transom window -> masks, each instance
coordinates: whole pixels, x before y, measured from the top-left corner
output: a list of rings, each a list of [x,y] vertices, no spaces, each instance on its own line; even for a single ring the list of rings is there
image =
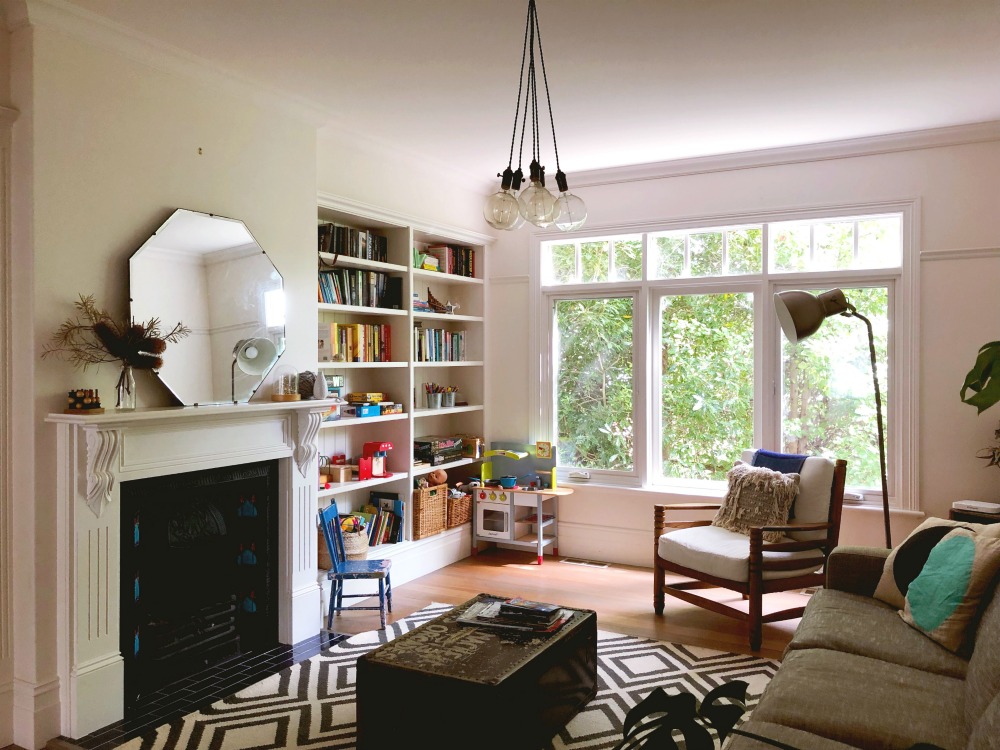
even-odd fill
[[[814,336],[792,345],[781,335],[773,308],[773,293],[792,288],[818,293],[838,286],[874,326],[880,387],[886,416],[891,496],[898,494],[900,446],[909,420],[898,407],[898,392],[908,391],[909,382],[895,361],[900,333],[908,329],[908,292],[902,287],[908,206],[893,210],[840,215],[761,217],[759,221],[708,225],[651,227],[601,236],[540,238],[539,290],[549,315],[544,341],[542,421],[537,431],[557,443],[561,472],[614,484],[663,487],[721,482],[744,448],[753,447],[847,459],[848,486],[879,502],[881,492],[874,393],[866,327],[854,318],[829,318]]]

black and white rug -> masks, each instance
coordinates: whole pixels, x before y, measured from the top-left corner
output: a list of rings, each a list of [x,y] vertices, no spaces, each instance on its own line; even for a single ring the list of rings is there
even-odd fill
[[[355,744],[355,661],[360,655],[450,610],[452,605],[435,603],[381,630],[355,635],[319,655],[291,667],[202,710],[157,728],[152,734],[120,744],[119,750],[246,750],[280,748],[353,748]],[[662,686],[668,693],[688,691],[701,697],[717,685],[736,679],[748,682],[748,706],[752,709],[779,665],[776,661],[635,637],[598,630],[598,695],[553,739],[552,750],[597,750],[614,747],[621,740],[624,715],[656,686]]]

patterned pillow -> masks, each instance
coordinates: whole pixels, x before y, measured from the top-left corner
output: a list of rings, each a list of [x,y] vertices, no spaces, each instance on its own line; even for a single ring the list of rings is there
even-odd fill
[[[739,461],[727,474],[728,486],[727,493],[719,510],[711,524],[739,533],[748,534],[751,527],[782,524],[787,522],[790,508],[798,493],[800,475],[796,473],[785,474],[765,467],[754,467]],[[769,542],[781,541],[783,537],[780,532],[765,532],[762,537]]]
[[[882,575],[872,596],[900,610],[903,608],[907,591],[910,584],[920,573],[931,551],[948,533],[957,528],[964,528],[990,536],[1000,535],[1000,524],[996,525],[973,524],[934,517],[928,517],[900,544],[891,551],[885,562]]]
[[[904,608],[900,615],[903,620],[952,652],[966,651],[973,630],[970,626],[976,620],[984,594],[992,589],[995,577],[1000,569],[1000,538],[979,534],[970,529],[957,528],[948,532],[931,550],[921,571],[908,586]]]

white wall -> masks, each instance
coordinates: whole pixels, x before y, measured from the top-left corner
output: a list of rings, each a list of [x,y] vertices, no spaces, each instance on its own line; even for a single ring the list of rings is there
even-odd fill
[[[319,129],[317,142],[318,192],[345,197],[411,218],[415,221],[451,226],[486,234],[493,233],[482,216],[484,194],[478,181],[444,172],[441,165],[428,164],[408,149],[410,144],[395,146],[368,141],[349,141],[332,126]]]
[[[307,292],[290,300],[287,347],[281,362],[304,368],[313,358],[315,259],[316,142],[314,125],[267,104],[254,104],[217,86],[200,83],[90,44],[48,27],[25,27],[16,32],[12,104],[23,112],[15,126],[15,243],[20,247],[16,265],[15,338],[22,342],[15,368],[15,427],[18,437],[14,458],[14,601],[14,743],[34,749],[59,733],[55,583],[54,428],[42,422],[47,413],[62,409],[66,391],[76,386],[99,387],[106,405],[112,406],[116,368],[109,364],[81,373],[62,361],[38,358],[52,331],[70,314],[77,295],[91,293],[113,312],[125,313],[128,299],[127,257],[178,207],[242,219],[283,275],[288,288]],[[166,390],[141,372],[137,382],[140,406],[170,403]],[[10,718],[0,714],[0,738]]]
[[[959,390],[981,344],[1000,338],[1000,297],[995,290],[1000,271],[1000,142],[960,145],[581,187],[577,190],[590,209],[588,224],[592,229],[635,222],[709,217],[788,208],[824,207],[871,202],[920,199],[919,252],[919,307],[916,321],[920,352],[918,404],[919,438],[916,447],[919,475],[914,498],[926,514],[945,517],[953,500],[965,498],[995,501],[1000,497],[1000,469],[986,468],[975,452],[991,442],[1000,417],[1000,408],[977,416],[974,408],[960,402]],[[653,503],[687,501],[692,497],[586,486],[562,503],[560,515],[560,554],[649,566]],[[498,242],[491,260],[492,290],[490,316],[503,316],[511,339],[527,338],[535,322],[527,319],[527,275],[530,242],[524,230]],[[880,545],[884,543],[880,510],[847,508],[841,537],[843,543]],[[531,424],[527,400],[506,399],[504,414],[496,414],[494,437],[513,438],[528,434]],[[504,378],[496,378],[488,400],[498,403],[510,382],[527,387],[527,362],[508,358],[504,362]],[[921,519],[917,514],[893,513],[893,538],[897,543]],[[490,353],[495,359],[507,343],[494,337]]]

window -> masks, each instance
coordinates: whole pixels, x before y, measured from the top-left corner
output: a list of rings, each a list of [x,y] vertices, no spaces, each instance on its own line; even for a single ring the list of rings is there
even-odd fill
[[[811,337],[792,346],[779,331],[772,301],[775,292],[793,288],[817,292],[838,287],[872,324],[887,440],[890,495],[898,496],[902,485],[900,458],[909,442],[909,416],[897,408],[898,392],[909,392],[908,364],[897,364],[897,357],[914,357],[907,346],[910,296],[904,272],[905,243],[912,207],[902,205],[842,215],[785,214],[749,221],[655,227],[594,237],[540,239],[539,288],[550,322],[543,336],[542,403],[539,437],[556,441],[561,471],[583,470],[600,482],[659,487],[721,483],[742,449],[754,446],[847,459],[849,486],[880,502],[881,489],[874,392],[866,326],[859,318],[832,317]]]

